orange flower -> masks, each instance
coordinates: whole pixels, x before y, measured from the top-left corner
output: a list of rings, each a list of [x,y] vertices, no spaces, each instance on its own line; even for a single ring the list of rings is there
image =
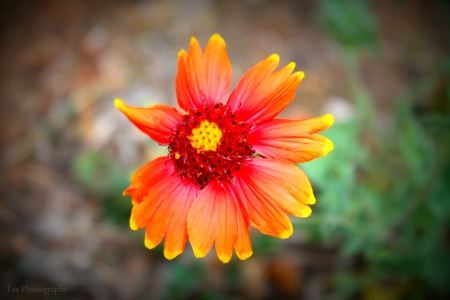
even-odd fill
[[[131,195],[133,204],[130,222],[131,229],[135,230],[146,227],[145,244],[150,249],[158,245],[165,236],[164,254],[167,259],[172,259],[184,251],[188,238],[196,257],[204,257],[214,244],[219,260],[229,262],[234,248],[239,259],[246,259],[253,253],[249,236],[249,224],[266,234],[281,238],[288,238],[294,230],[287,214],[297,217],[308,217],[311,213],[310,205],[316,203],[308,177],[294,164],[308,161],[324,155],[333,149],[332,141],[316,133],[331,127],[334,118],[328,114],[317,118],[300,120],[273,119],[294,99],[296,89],[304,77],[304,72],[292,73],[295,67],[293,62],[278,71],[279,57],[275,54],[259,63],[244,75],[231,94],[226,104],[221,104],[231,85],[231,67],[224,40],[217,34],[211,37],[203,53],[196,39],[192,37],[188,53],[183,50],[179,51],[178,72],[175,82],[178,102],[184,113],[166,105],[155,105],[144,108],[128,106],[117,98],[115,105],[131,122],[157,142],[168,147],[168,156],[158,158],[141,167],[132,177],[130,186],[123,195]]]

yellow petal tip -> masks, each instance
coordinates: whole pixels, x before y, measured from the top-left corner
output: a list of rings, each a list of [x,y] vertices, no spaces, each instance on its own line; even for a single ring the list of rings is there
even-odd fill
[[[216,40],[222,42],[224,42],[223,38],[217,33],[216,33],[212,35],[210,39],[211,40]]]
[[[296,76],[299,81],[302,81],[304,79],[305,75],[305,73],[301,71],[294,73],[293,76]]]
[[[179,58],[186,55],[186,51],[183,49],[181,49],[178,53],[178,58]]]
[[[220,261],[222,261],[224,263],[228,263],[230,261],[231,257],[231,255],[223,254],[217,254]]]
[[[130,229],[135,231],[138,230],[138,227],[136,223],[131,216],[130,221]]]
[[[196,38],[195,37],[191,37],[190,41],[190,45],[194,44],[198,44],[198,42]]]
[[[151,249],[155,248],[158,244],[153,243],[150,239],[146,238],[148,237],[146,235],[144,242],[144,244],[146,248]]]
[[[180,253],[175,251],[170,251],[164,250],[164,255],[167,260],[171,260],[177,257]]]
[[[306,218],[310,216],[312,213],[312,209],[308,206],[306,206],[302,208],[301,212],[301,216],[302,218]],[[311,200],[313,201],[315,202],[315,198],[314,197],[313,195],[312,197],[314,200]],[[310,203],[311,199],[312,198],[308,199],[308,203],[309,201]]]
[[[236,254],[240,260],[245,260],[252,256],[253,252],[254,251],[250,251],[248,252],[244,252],[240,253],[236,252]]]
[[[271,60],[279,62],[280,58],[278,54],[273,54],[269,56],[268,60]]]
[[[293,228],[292,224],[289,224],[289,228],[283,232],[280,233],[278,237],[282,239],[286,239],[290,237],[293,233]]]
[[[292,234],[292,232],[286,231],[282,233],[279,235],[280,240],[281,239],[285,239],[289,238]]]
[[[329,114],[325,114],[323,117],[324,121],[328,126],[329,127],[334,124],[334,119],[333,115]]]
[[[328,139],[326,139],[324,144],[323,149],[324,155],[328,153],[334,149],[334,145],[332,141]]]
[[[304,202],[304,203],[308,205],[312,205],[316,203],[316,199],[312,191],[312,188],[310,194],[309,198]],[[310,214],[312,213],[311,209],[309,210],[311,211]]]
[[[121,110],[123,108],[124,104],[122,100],[118,98],[116,98],[114,102],[115,106],[118,110]]]
[[[192,247],[194,254],[194,256],[197,258],[202,258],[206,256],[207,252],[202,251],[199,249],[193,246]]]
[[[293,70],[295,69],[296,65],[296,63],[294,62],[290,62],[287,66],[288,69]]]

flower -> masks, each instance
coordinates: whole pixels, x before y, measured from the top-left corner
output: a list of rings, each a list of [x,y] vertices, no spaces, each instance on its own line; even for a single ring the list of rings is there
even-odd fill
[[[250,224],[265,234],[281,238],[288,238],[294,230],[287,214],[297,217],[308,217],[311,213],[310,205],[316,203],[312,189],[306,176],[296,163],[303,163],[324,155],[333,149],[332,141],[316,133],[330,127],[334,121],[330,113],[317,118],[298,120],[274,119],[294,98],[296,89],[304,77],[304,72],[293,73],[295,63],[291,63],[276,72],[280,57],[274,54],[248,71],[237,84],[225,105],[221,103],[229,90],[231,82],[231,67],[224,40],[217,34],[213,34],[203,52],[196,39],[192,37],[188,53],[181,49],[178,56],[178,71],[175,81],[178,104],[184,112],[167,105],[154,105],[143,108],[130,106],[116,98],[115,105],[137,127],[161,145],[168,146],[168,155],[149,162],[132,175],[130,187],[124,191],[124,195],[131,195],[133,206],[129,226],[134,230],[146,227],[144,244],[151,249],[158,245],[164,237],[164,254],[167,259],[172,259],[184,251],[188,238],[196,257],[204,257],[214,245],[219,259],[228,263],[234,249],[239,259],[246,259],[253,254],[249,233]]]

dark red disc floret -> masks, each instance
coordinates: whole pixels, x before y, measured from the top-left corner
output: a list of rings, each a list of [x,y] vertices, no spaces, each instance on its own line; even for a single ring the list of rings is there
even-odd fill
[[[231,182],[233,172],[239,170],[241,164],[255,156],[255,151],[249,143],[247,138],[248,132],[254,125],[247,122],[236,119],[232,111],[222,104],[216,104],[214,105],[207,105],[198,110],[190,109],[186,114],[182,115],[182,120],[174,130],[172,134],[169,138],[169,158],[173,160],[175,165],[175,169],[179,176],[190,181],[196,185],[199,189],[203,189],[211,180],[226,181]],[[191,140],[187,137],[192,136],[192,130],[199,127],[204,120],[216,123],[222,132],[220,143],[217,147],[216,151],[199,151],[191,145]]]

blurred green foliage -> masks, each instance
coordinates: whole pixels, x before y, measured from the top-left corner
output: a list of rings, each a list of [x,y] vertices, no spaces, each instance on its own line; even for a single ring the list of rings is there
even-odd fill
[[[214,300],[218,300],[235,299],[227,295],[237,292],[240,287],[241,279],[241,274],[235,262],[230,262],[229,264],[223,265],[226,281],[223,286],[227,289],[228,293],[215,290],[207,286],[210,276],[211,271],[210,266],[206,265],[203,260],[197,260],[187,264],[175,263],[171,265],[171,269],[170,272],[172,276],[171,280],[166,287],[166,292],[165,297],[168,299],[191,299]]]
[[[116,164],[111,163],[114,159],[109,153],[91,152],[85,152],[78,155],[72,165],[72,171],[73,175],[84,188],[88,192],[95,194],[96,198],[101,200],[100,204],[105,218],[121,226],[128,226],[129,222],[130,213],[132,205],[130,200],[123,197],[122,192],[129,186],[129,180],[128,173]]]
[[[317,16],[317,22],[328,35],[348,51],[358,50],[365,48],[374,51],[378,49],[377,39],[376,24],[375,18],[369,8],[369,1],[363,0],[345,0],[341,1],[331,0],[322,0],[320,3],[320,10]]]

